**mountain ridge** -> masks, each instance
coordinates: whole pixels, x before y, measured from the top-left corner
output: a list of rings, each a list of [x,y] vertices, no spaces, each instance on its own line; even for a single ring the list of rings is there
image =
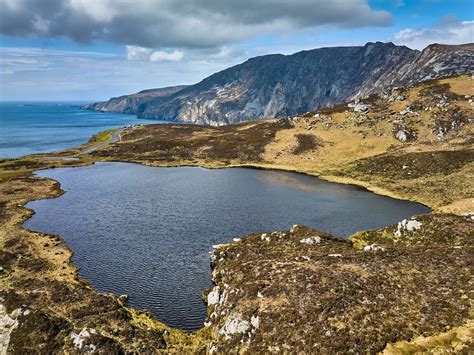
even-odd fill
[[[89,105],[85,108],[116,112],[133,113],[142,118],[146,118],[217,125],[260,119],[281,117],[305,112],[351,100],[361,98],[399,86],[412,85],[423,81],[474,72],[474,44],[454,45],[431,44],[422,51],[413,50],[405,46],[398,46],[392,43],[368,42],[363,46],[327,47],[301,51],[290,55],[271,54],[250,58],[242,63],[213,74],[193,85],[180,87],[158,97],[137,98],[136,94],[127,102],[127,96],[121,97],[122,106],[115,104],[114,98],[107,102]]]

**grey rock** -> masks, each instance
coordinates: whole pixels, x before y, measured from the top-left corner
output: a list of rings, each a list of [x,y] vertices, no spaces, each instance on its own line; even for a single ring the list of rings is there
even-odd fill
[[[362,112],[366,112],[369,108],[369,106],[361,103],[357,103],[353,105],[349,105],[349,107],[352,107],[354,111],[359,113]]]
[[[399,130],[396,134],[395,136],[398,140],[402,142],[406,142],[407,140],[407,133],[405,131],[401,130]]]
[[[227,124],[250,120],[289,116],[312,111],[319,108],[364,97],[374,93],[380,93],[397,87],[408,86],[427,80],[474,72],[474,44],[452,46],[435,44],[427,47],[422,52],[389,43],[375,42],[363,46],[323,48],[299,52],[292,55],[273,54],[252,58],[243,63],[214,74],[194,85],[180,89],[168,95],[150,99],[134,101],[130,104],[123,98],[114,106],[114,110],[137,113],[138,117],[208,124]],[[97,105],[88,105],[94,109],[110,109],[110,105]]]

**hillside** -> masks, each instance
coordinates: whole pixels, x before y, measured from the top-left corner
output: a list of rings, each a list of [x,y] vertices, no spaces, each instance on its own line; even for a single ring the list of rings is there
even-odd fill
[[[0,321],[5,325],[2,339],[12,351],[27,353],[39,349],[54,349],[58,352],[96,351],[105,353],[138,352],[169,353],[315,353],[473,353],[472,277],[474,189],[472,182],[474,173],[474,78],[463,76],[430,81],[408,88],[399,88],[329,108],[279,119],[256,121],[218,127],[191,124],[149,125],[120,130],[121,140],[104,145],[98,137],[82,147],[64,152],[33,156],[0,162],[0,258],[2,265],[0,272]],[[23,207],[27,201],[58,196],[61,192],[58,182],[33,176],[36,169],[86,165],[99,161],[133,162],[154,166],[201,166],[211,168],[242,166],[296,171],[343,183],[352,183],[386,195],[421,202],[431,207],[433,212],[375,230],[358,232],[347,240],[298,225],[288,230],[253,233],[229,244],[215,246],[210,258],[214,287],[203,294],[208,306],[208,317],[202,329],[189,335],[163,324],[146,312],[127,307],[124,297],[98,293],[79,277],[77,268],[71,263],[72,252],[59,237],[25,230],[20,224],[34,212]]]
[[[93,154],[103,157],[113,156],[121,160],[140,162],[152,165],[188,165],[219,166],[248,164],[294,170],[322,176],[342,182],[354,182],[377,189],[390,191],[398,197],[413,199],[436,208],[452,203],[467,195],[474,194],[472,184],[458,177],[471,174],[473,156],[472,152],[473,120],[473,80],[466,76],[435,81],[429,81],[409,89],[400,88],[380,94],[374,94],[363,100],[277,120],[265,120],[218,127],[195,125],[149,125],[123,135],[121,142]],[[454,169],[448,173],[445,169]]]
[[[323,48],[299,52],[292,55],[269,55],[253,58],[241,64],[214,74],[200,82],[176,92],[159,100],[145,102],[137,109],[134,105],[130,110],[127,105],[123,112],[136,112],[139,117],[195,123],[218,125],[260,119],[279,117],[302,113],[383,91],[394,87],[414,84],[422,81],[467,73],[474,71],[474,44],[469,44],[456,46],[430,45],[421,52],[389,43],[376,42],[356,47],[339,47]],[[116,106],[111,102],[111,108]]]

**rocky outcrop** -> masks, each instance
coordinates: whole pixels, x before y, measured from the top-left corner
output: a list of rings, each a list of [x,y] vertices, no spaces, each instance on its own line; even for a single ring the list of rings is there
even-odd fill
[[[213,268],[214,293],[220,293],[219,303],[208,303],[208,316],[206,327],[211,334],[210,353],[285,353],[381,353],[388,345],[397,347],[419,335],[428,337],[425,345],[426,353],[441,345],[447,352],[472,352],[472,342],[468,339],[448,338],[441,342],[428,339],[437,336],[460,326],[466,332],[472,332],[472,325],[466,327],[471,318],[469,314],[470,304],[468,279],[473,267],[467,257],[473,250],[473,242],[469,235],[472,230],[472,221],[466,217],[444,214],[427,214],[381,229],[358,233],[349,240],[340,239],[325,233],[299,225],[292,226],[291,230],[252,234],[236,242],[218,247],[213,251],[211,264]],[[399,237],[396,231],[405,228]]]
[[[427,80],[460,74],[474,72],[474,44],[451,46],[433,44],[421,52],[391,43],[368,43],[364,46],[323,48],[299,52],[292,55],[269,55],[252,58],[243,63],[212,75],[198,83],[156,100],[140,101],[139,105],[128,106],[125,99],[120,100],[126,106],[115,105],[116,112],[129,112],[138,113],[139,117],[207,124],[219,125],[257,119],[280,117],[302,113],[353,99],[360,98],[395,87],[409,85]],[[97,109],[93,104],[89,108]]]
[[[398,82],[402,85],[412,85],[423,81],[468,73],[474,72],[474,43],[462,45],[450,45],[432,44],[427,47],[418,55],[414,61],[407,64],[403,69],[398,78]]]

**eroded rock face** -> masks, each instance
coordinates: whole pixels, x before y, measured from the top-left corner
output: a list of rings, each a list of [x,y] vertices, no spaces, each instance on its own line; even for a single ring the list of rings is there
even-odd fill
[[[237,352],[243,349],[250,353],[284,352],[301,353],[341,352],[372,353],[383,351],[388,344],[411,339],[419,334],[430,336],[449,331],[452,327],[463,326],[469,317],[468,282],[472,268],[468,255],[474,251],[472,239],[467,231],[473,231],[471,218],[451,215],[425,215],[401,222],[401,228],[410,236],[395,246],[397,225],[370,232],[370,237],[360,236],[357,244],[297,224],[288,231],[249,235],[238,242],[216,248],[212,276],[218,288],[225,290],[225,299],[210,305],[208,324],[212,337],[210,351],[220,353]],[[468,345],[462,344],[461,349],[468,350]],[[384,239],[387,232],[393,239]],[[444,222],[446,229],[439,228]]]
[[[10,341],[10,337],[13,330],[17,328],[19,323],[15,316],[13,311],[11,315],[7,313],[6,308],[0,303],[0,354],[2,355],[7,354]]]
[[[232,336],[236,334],[242,334],[246,332],[250,328],[250,324],[248,320],[243,319],[241,314],[237,313],[233,313],[226,318],[223,326],[218,333],[226,339],[231,339]]]
[[[323,48],[299,52],[292,55],[268,55],[249,59],[248,61],[215,74],[194,85],[185,88],[167,96],[150,100],[141,98],[138,105],[134,95],[112,99],[108,104],[89,105],[91,109],[112,110],[137,113],[140,117],[218,125],[265,118],[271,118],[303,113],[330,105],[368,96],[373,93],[381,92],[392,87],[410,85],[426,80],[467,73],[474,71],[474,44],[456,46],[431,45],[421,52],[389,43],[376,42],[356,47],[341,47]],[[357,103],[354,107],[355,112],[366,112],[370,107]],[[405,96],[399,96],[399,100],[404,100]]]
[[[215,74],[192,86],[174,95],[158,106],[148,106],[143,112],[142,117],[162,119],[170,119],[188,122],[207,123],[217,122],[225,124],[257,119],[278,117],[310,111],[326,105],[345,101],[365,91],[360,89],[375,85],[376,77],[370,73],[385,73],[400,69],[406,62],[415,58],[418,52],[391,44],[371,43],[361,47],[346,47],[324,48],[300,52],[290,56],[278,55],[269,55],[250,59],[244,63]]]

